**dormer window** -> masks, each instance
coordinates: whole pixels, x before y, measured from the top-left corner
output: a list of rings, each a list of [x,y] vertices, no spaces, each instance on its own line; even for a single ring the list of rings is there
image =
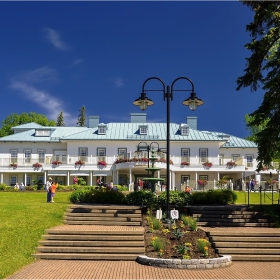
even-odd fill
[[[189,126],[186,124],[181,124],[180,127],[181,135],[186,136],[189,134]]]
[[[139,127],[140,135],[147,135],[147,133],[148,127],[146,126],[141,126]]]
[[[36,136],[42,136],[40,137],[44,136],[42,137],[46,136],[44,137],[49,136],[50,136],[50,130],[36,130],[35,135]]]
[[[106,134],[106,125],[102,124],[98,125],[98,134]]]

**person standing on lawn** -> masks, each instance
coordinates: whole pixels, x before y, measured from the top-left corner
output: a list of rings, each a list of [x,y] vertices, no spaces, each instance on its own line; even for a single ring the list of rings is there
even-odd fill
[[[59,185],[54,183],[56,182],[52,182],[52,184],[50,188],[51,190],[51,202],[53,203],[54,202],[54,198],[56,190],[58,186]]]
[[[49,177],[46,183],[47,200],[47,202],[51,202],[51,190],[50,188],[52,184],[52,179],[53,178]]]

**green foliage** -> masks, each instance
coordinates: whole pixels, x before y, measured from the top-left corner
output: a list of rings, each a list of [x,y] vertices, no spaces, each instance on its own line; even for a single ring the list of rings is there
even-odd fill
[[[204,256],[208,256],[208,247],[210,244],[210,242],[206,239],[197,239],[197,245],[200,252],[203,253]]]
[[[61,126],[59,127],[64,126],[65,126],[64,121],[64,116],[62,111],[61,111],[58,116],[57,119],[56,127],[57,126]]]
[[[32,112],[28,113],[26,113],[16,114],[14,113],[5,118],[1,123],[0,136],[1,137],[13,134],[13,132],[11,129],[12,127],[28,123],[34,122],[43,126],[54,126],[56,125],[55,121],[51,120],[48,120],[46,116]]]
[[[151,243],[153,247],[155,250],[156,251],[158,252],[164,249],[164,240],[160,238],[156,237],[153,237]]]
[[[178,253],[183,256],[187,254],[190,249],[190,247],[193,245],[190,243],[186,243],[182,244],[178,244],[176,247]]]
[[[1,183],[0,186],[0,191],[5,190],[7,190],[9,188],[5,183]]]
[[[179,206],[188,205],[190,202],[190,194],[183,191],[170,191],[169,194],[169,201],[170,205],[174,205]],[[157,201],[158,205],[162,206],[166,205],[167,198],[166,196],[166,192],[162,192],[158,197]]]
[[[128,187],[127,186],[119,185],[113,185],[116,186],[118,189],[118,191],[128,191]]]
[[[77,184],[81,186],[85,186],[86,185],[86,181],[81,177],[78,177],[77,180]]]
[[[86,111],[85,106],[82,106],[79,110],[78,120],[76,124],[78,125],[76,126],[85,127],[86,125]]]
[[[159,230],[162,226],[162,224],[160,220],[155,218],[156,217],[151,216],[151,222],[153,225],[153,229],[155,230]]]
[[[84,202],[84,198],[86,194],[89,191],[87,190],[79,189],[74,191],[73,191],[70,196],[69,199],[72,203],[77,203]]]
[[[180,240],[181,238],[184,234],[180,229],[176,227],[173,232],[173,234],[176,240]]]
[[[191,195],[191,204],[194,205],[222,205],[233,204],[237,201],[237,197],[236,193],[230,190],[226,189],[221,189],[223,190],[212,190],[205,192],[193,192]]]
[[[181,215],[180,218],[186,226],[187,225],[191,230],[192,231],[197,231],[197,220],[194,218],[190,216]]]
[[[90,201],[86,201],[86,202],[110,204],[123,204],[124,197],[125,197],[123,193],[122,192],[107,190],[105,188],[105,191],[96,190],[91,192],[93,194],[90,196],[91,200]]]
[[[279,5],[279,1],[242,1],[244,5],[247,5],[254,13],[253,21],[246,25],[246,30],[250,33],[251,39],[245,46],[251,53],[250,57],[246,58],[246,66],[244,75],[237,78],[237,91],[244,87],[250,87],[251,91],[256,92],[261,88],[264,93],[262,104],[253,112],[248,115],[252,118],[248,121],[248,126],[253,132],[254,140],[258,147],[258,164],[257,171],[260,171],[264,166],[269,166],[274,158],[279,158],[280,144],[279,138],[280,128],[279,124],[280,114],[280,89],[279,85],[280,65],[280,28]]]
[[[150,191],[140,190],[141,191],[133,192],[127,194],[124,200],[124,204],[133,205],[150,205],[150,204],[155,202],[156,200],[156,195]]]

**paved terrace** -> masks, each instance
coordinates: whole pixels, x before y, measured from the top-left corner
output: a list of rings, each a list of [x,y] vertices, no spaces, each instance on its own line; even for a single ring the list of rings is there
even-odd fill
[[[189,280],[194,279],[280,279],[280,262],[234,262],[230,267],[205,270],[188,270],[168,269],[141,265],[132,261],[100,261],[46,260],[38,260],[33,263],[23,268],[6,279],[172,279],[176,280],[187,279]],[[207,228],[202,227],[203,230],[232,231],[244,232],[245,231],[256,231],[264,233],[269,232],[280,231],[280,229],[268,228],[219,228]],[[66,229],[68,225],[56,227]],[[76,227],[80,229],[86,229],[86,226]]]

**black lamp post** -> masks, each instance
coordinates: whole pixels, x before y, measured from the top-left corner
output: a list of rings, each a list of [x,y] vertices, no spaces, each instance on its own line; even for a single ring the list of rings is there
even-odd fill
[[[154,102],[146,96],[146,91],[156,91],[163,92],[164,101],[167,101],[166,113],[167,117],[166,121],[167,129],[167,137],[166,135],[167,143],[167,158],[166,191],[167,200],[166,204],[167,208],[166,217],[168,219],[170,218],[169,203],[170,178],[170,100],[173,100],[173,92],[178,91],[190,91],[190,97],[183,102],[184,105],[189,106],[190,110],[195,110],[196,108],[204,103],[201,99],[197,98],[196,94],[194,91],[194,84],[189,78],[185,77],[179,77],[174,80],[170,86],[166,86],[160,78],[156,77],[150,77],[143,82],[142,88],[142,92],[140,97],[133,102],[134,105],[139,106],[142,111],[146,110],[148,106],[154,105]],[[156,80],[160,81],[162,85],[162,89],[157,89],[145,90],[146,83],[151,80]],[[187,80],[191,85],[191,89],[182,89],[174,90],[174,84],[179,80]]]

